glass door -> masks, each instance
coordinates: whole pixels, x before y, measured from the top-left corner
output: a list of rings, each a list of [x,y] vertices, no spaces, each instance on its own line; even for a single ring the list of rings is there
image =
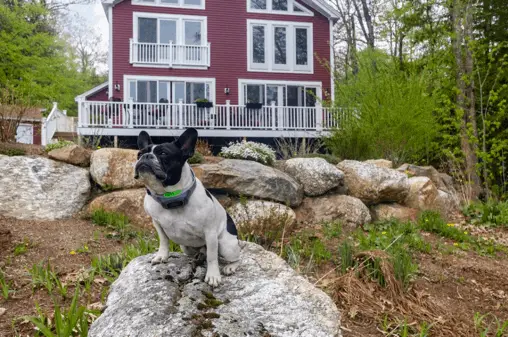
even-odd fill
[[[160,20],[159,26],[160,24],[159,42],[160,48],[159,52],[160,56],[160,62],[169,63],[171,64],[175,59],[176,54],[177,36],[177,20]],[[170,48],[170,42],[174,46]]]

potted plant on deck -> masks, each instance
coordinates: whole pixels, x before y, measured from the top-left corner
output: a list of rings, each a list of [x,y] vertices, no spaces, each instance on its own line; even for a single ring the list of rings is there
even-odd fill
[[[263,105],[262,103],[254,102],[249,101],[246,105],[246,108],[249,109],[261,109]]]
[[[199,98],[195,100],[195,103],[198,108],[209,108],[213,107],[213,103],[208,100],[209,99],[203,98]]]

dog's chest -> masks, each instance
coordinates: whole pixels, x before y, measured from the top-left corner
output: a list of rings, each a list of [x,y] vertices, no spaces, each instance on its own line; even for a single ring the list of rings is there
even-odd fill
[[[153,220],[160,224],[166,235],[173,241],[179,244],[193,246],[199,246],[203,244],[204,236],[203,219],[194,212],[190,212],[190,208],[180,208],[171,210],[167,210],[163,208],[155,201],[151,197],[147,196],[145,199],[145,211],[151,216]]]

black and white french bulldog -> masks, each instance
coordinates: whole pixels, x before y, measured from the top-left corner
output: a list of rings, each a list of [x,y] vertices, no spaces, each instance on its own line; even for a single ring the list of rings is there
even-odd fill
[[[205,281],[212,286],[217,286],[221,281],[221,275],[219,269],[219,254],[227,263],[223,269],[223,273],[227,275],[234,273],[240,262],[240,248],[235,226],[231,218],[219,202],[205,189],[200,180],[196,178],[187,161],[194,153],[199,133],[194,129],[187,129],[176,142],[154,145],[148,133],[143,131],[139,134],[137,142],[139,148],[138,159],[135,165],[135,178],[142,180],[148,190],[144,200],[144,209],[151,217],[160,239],[159,249],[151,263],[155,264],[167,261],[169,254],[169,247],[168,238],[180,245],[184,253],[190,256],[196,256],[201,252],[206,253],[207,261],[207,269]]]

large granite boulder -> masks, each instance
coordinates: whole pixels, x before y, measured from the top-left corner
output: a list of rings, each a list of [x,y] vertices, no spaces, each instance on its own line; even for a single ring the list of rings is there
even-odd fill
[[[90,212],[97,209],[103,209],[110,212],[118,212],[127,215],[131,222],[135,225],[139,227],[152,228],[152,220],[146,213],[144,209],[144,200],[146,193],[146,189],[142,188],[134,189],[115,191],[98,196],[90,203],[89,208]]]
[[[303,196],[303,189],[297,181],[285,173],[271,167],[266,166],[256,162],[244,160],[226,159],[214,164],[193,165],[193,169],[196,175],[208,189],[224,191],[236,195],[247,196],[276,201],[293,206],[297,206],[301,203]]]
[[[296,336],[307,337],[340,337],[340,315],[336,306],[328,296],[290,268],[281,258],[255,244],[245,243],[241,256],[241,264],[236,273],[230,276],[222,276],[223,283],[217,288],[213,289],[203,282],[205,268],[190,258],[178,253],[172,253],[167,264],[151,265],[151,255],[139,257],[131,261],[111,287],[104,313],[92,324],[88,337],[141,336],[145,337],[166,336],[191,337],[195,336],[262,337],[267,336],[290,337]]]
[[[134,150],[113,148],[104,148],[93,152],[91,158],[90,173],[94,181],[104,189],[108,190],[117,189],[123,189],[130,188],[141,187],[144,185],[139,181],[134,178],[134,165],[137,160],[137,155],[138,151]]]
[[[324,221],[340,221],[346,225],[355,227],[367,223],[371,222],[371,216],[368,207],[360,200],[351,196],[341,195],[328,195],[315,198],[304,198],[303,203],[296,210],[297,220],[303,222],[317,223]]]
[[[14,217],[20,219],[30,219],[51,220],[71,217],[83,207],[88,199],[91,188],[88,171],[83,168],[61,162],[54,161],[43,157],[33,157],[17,156],[13,157],[1,156],[0,161],[0,213],[5,216]]]
[[[285,161],[282,167],[283,171],[296,179],[303,187],[305,195],[310,196],[317,196],[325,194],[326,192],[339,186],[343,180],[344,174],[332,164],[328,163],[325,159],[319,158],[294,158]]]
[[[373,164],[351,160],[345,160],[338,164],[338,168],[344,172],[345,176],[345,181],[349,195],[358,198],[368,205],[376,204],[384,202],[403,202],[409,193],[409,188],[408,177],[404,174],[395,170],[379,167]]]
[[[458,200],[456,200],[454,195],[445,191],[438,189],[430,178],[423,176],[417,176],[409,178],[410,187],[410,191],[403,205],[421,210],[432,210],[440,212],[443,216],[448,218],[458,211]]]
[[[259,226],[264,228],[271,223],[275,221],[275,225],[283,227],[293,225],[296,219],[295,212],[290,208],[284,205],[268,201],[254,200],[250,200],[245,202],[238,202],[228,208],[228,212],[238,227],[240,232],[243,227],[247,226],[251,228],[254,227]]]
[[[418,210],[413,208],[407,207],[397,204],[378,204],[370,208],[373,221],[382,221],[397,220],[405,222],[406,221],[416,221],[418,214]]]
[[[411,177],[428,177],[432,182],[436,188],[444,191],[448,191],[447,185],[441,176],[441,174],[432,166],[419,166],[411,164],[406,163],[397,168],[398,171],[406,174]]]
[[[53,150],[48,153],[48,156],[52,159],[68,163],[74,165],[88,167],[90,164],[91,151],[86,149],[81,146],[75,144]]]
[[[383,159],[369,159],[371,160],[366,160],[365,163],[367,163],[375,165],[379,167],[384,168],[393,169],[393,162],[389,160]]]

